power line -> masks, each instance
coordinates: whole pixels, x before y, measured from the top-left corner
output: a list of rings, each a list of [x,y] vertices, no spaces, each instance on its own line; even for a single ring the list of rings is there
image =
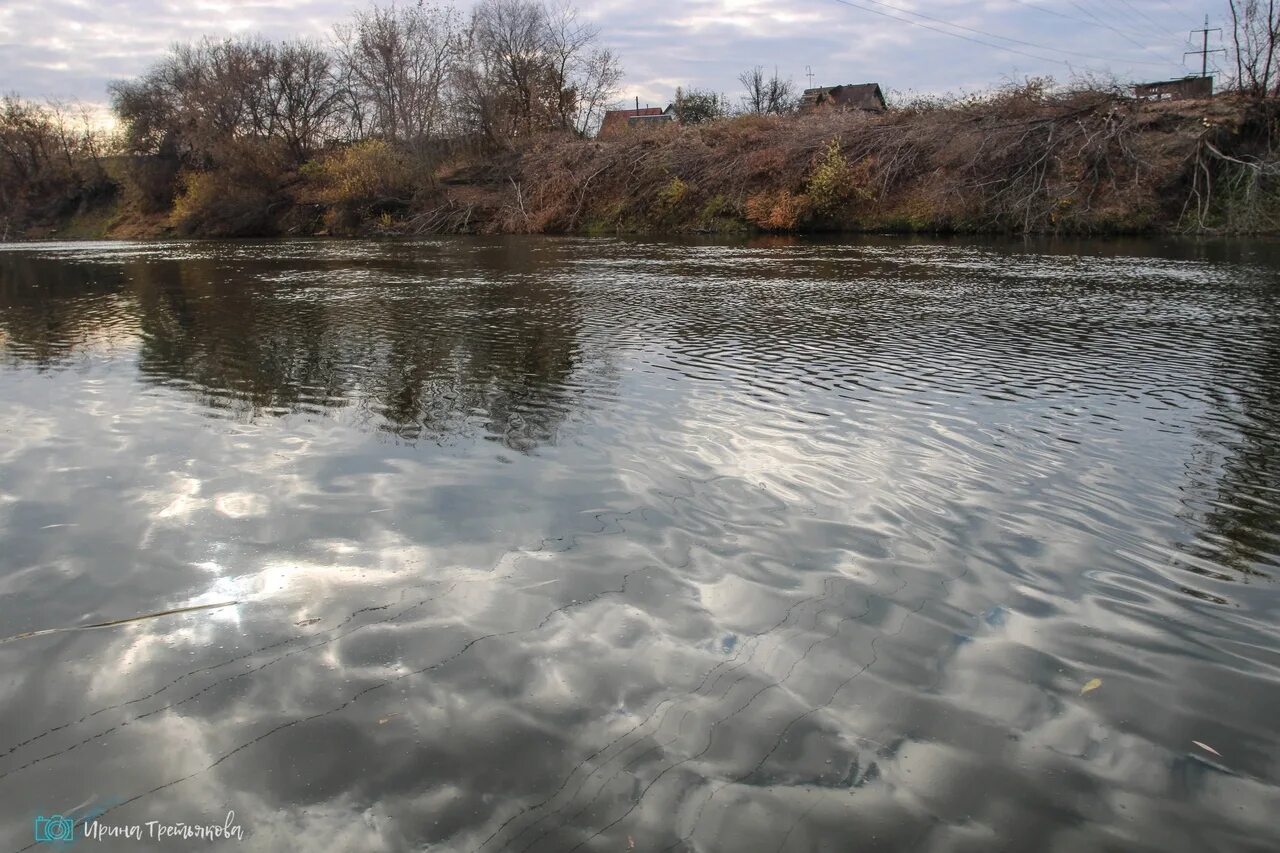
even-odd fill
[[[898,12],[938,23],[943,25],[1041,50],[1048,50],[1069,55],[1073,55],[1105,62],[1112,62],[1119,61],[1095,55],[1034,43],[973,28],[894,6],[881,0],[863,0]],[[1131,64],[1166,65],[1168,63],[1156,63],[1139,60],[1123,60]]]
[[[1044,7],[1025,0],[1012,0],[1012,2],[1042,13],[1089,26],[1107,29],[1118,34],[1134,45],[1141,49],[1145,50],[1150,47],[1134,40],[1125,32],[1101,21],[1095,16],[1090,20],[1061,12],[1055,9]],[[1077,9],[1088,14],[1093,14],[1077,4],[1073,3]]]
[[[1128,0],[1119,0],[1123,5],[1133,13],[1135,20],[1139,18],[1147,22],[1142,26],[1150,25],[1154,27],[1167,35],[1176,37],[1177,34],[1168,29],[1141,10]]]
[[[1090,17],[1094,25],[1110,30],[1141,49],[1145,50],[1148,47],[1141,44],[1132,38],[1125,32],[1107,23],[1098,17],[1089,9],[1083,6],[1075,0],[1068,0],[1072,6]]]
[[[1158,0],[1161,4],[1176,16],[1181,15],[1186,13],[1174,8],[1170,1],[1171,0]]]
[[[1147,23],[1136,19],[1132,12],[1125,9],[1120,5],[1120,0],[1105,0],[1099,4],[1101,9],[1094,8],[1094,4],[1085,0],[1081,0],[1077,7],[1088,7],[1089,14],[1100,20],[1112,22],[1116,26],[1121,27],[1143,39],[1151,37],[1153,33],[1149,32]]]
[[[1098,26],[1097,21],[1090,21],[1063,13],[1057,10],[1040,6],[1026,0],[1013,0],[1011,1],[1031,9],[1047,14],[1068,20],[1092,26]]]
[[[903,14],[909,15],[946,26],[984,36],[1030,47],[1040,50],[1048,50],[1071,55],[1075,55],[1110,63],[1121,61],[1090,54],[1086,54],[1038,44],[995,34],[903,9],[878,0],[864,0]],[[891,19],[996,49],[1014,53],[1047,62],[1070,66],[1068,61],[1033,54],[934,27],[904,18],[897,17],[882,11],[845,0],[834,0],[839,3]],[[1158,66],[1166,66],[1170,63],[1160,63],[1138,60],[1122,60],[1126,64],[1134,64]]]
[[[888,19],[918,27],[991,48],[1021,55],[1041,61],[1057,64],[1070,65],[1065,61],[1036,55],[998,44],[985,41],[934,27],[904,18],[900,18],[870,7],[860,5],[849,0],[835,0],[837,3],[884,17]]]

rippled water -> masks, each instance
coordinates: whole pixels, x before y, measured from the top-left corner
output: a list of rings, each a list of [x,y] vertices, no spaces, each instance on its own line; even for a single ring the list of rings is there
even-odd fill
[[[1280,251],[1262,246],[877,242],[723,245],[570,240],[443,240],[417,243],[95,244],[6,247],[0,254],[0,628],[0,845],[17,850],[33,844],[33,818],[58,813],[117,827],[154,821],[221,825],[231,809],[243,841],[161,843],[171,849],[542,851],[1184,851],[1280,849],[1280,592]],[[120,838],[93,849],[138,849]]]

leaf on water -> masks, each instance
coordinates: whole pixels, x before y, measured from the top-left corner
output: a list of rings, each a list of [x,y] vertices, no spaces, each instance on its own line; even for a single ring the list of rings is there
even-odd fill
[[[1080,692],[1080,696],[1099,688],[1102,684],[1102,680],[1099,678],[1093,678],[1084,685]]]
[[[1221,757],[1221,753],[1204,743],[1192,740],[1192,743],[1196,746],[1216,756]]]

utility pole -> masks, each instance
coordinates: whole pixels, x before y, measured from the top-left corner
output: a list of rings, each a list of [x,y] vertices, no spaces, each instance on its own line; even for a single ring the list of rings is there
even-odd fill
[[[806,65],[806,75],[809,81],[809,88],[812,89],[813,87],[814,74],[810,65]]]
[[[1191,31],[1192,36],[1198,33],[1202,34],[1203,38],[1203,46],[1201,51],[1190,51],[1184,52],[1184,58],[1189,55],[1200,55],[1202,58],[1202,77],[1207,77],[1207,58],[1212,53],[1221,53],[1226,54],[1225,49],[1217,49],[1211,51],[1208,47],[1208,40],[1210,32],[1216,32],[1221,33],[1221,28],[1210,28],[1208,15],[1206,14],[1203,28]]]

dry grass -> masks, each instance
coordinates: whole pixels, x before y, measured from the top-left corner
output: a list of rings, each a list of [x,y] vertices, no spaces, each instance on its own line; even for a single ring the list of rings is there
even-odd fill
[[[879,228],[1030,232],[1077,232],[1139,230],[1174,223],[1191,190],[1192,167],[1205,138],[1229,137],[1239,129],[1240,108],[1219,108],[1217,120],[1206,120],[1204,104],[1145,104],[1103,90],[1056,94],[1035,82],[979,99],[912,106],[883,114],[833,113],[790,118],[749,116],[697,127],[668,127],[603,142],[548,138],[524,152],[508,181],[498,229],[523,232],[598,230],[708,230],[705,207],[715,200],[724,223],[781,231],[829,228]],[[680,205],[671,205],[668,197],[675,181],[682,187]]]
[[[1108,233],[1158,230],[1280,232],[1280,105],[1220,97],[1201,102],[1142,103],[1103,88],[1061,93],[1033,80],[980,98],[912,103],[882,114],[828,112],[794,117],[750,116],[685,127],[668,125],[601,140],[585,140],[569,134],[543,135],[513,149],[492,150],[454,141],[427,157],[375,139],[329,150],[296,172],[268,145],[234,140],[218,151],[217,168],[184,173],[169,222],[182,233],[216,236],[281,233],[498,233],[894,230],[1042,233]],[[172,176],[142,162],[131,163],[122,207],[146,214],[163,201]]]

